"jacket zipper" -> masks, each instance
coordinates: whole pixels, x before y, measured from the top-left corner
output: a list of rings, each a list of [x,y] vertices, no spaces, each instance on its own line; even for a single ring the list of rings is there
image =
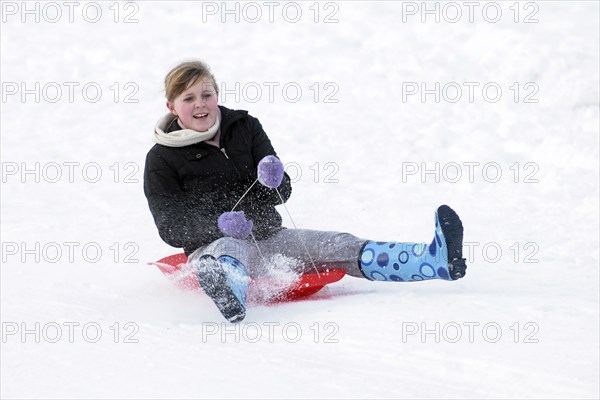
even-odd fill
[[[221,148],[220,150],[224,155],[228,160],[229,158],[226,152],[225,148]]]

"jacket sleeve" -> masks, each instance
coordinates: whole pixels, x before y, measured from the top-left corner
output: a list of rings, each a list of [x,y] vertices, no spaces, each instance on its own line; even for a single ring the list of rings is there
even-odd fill
[[[201,243],[211,242],[223,236],[217,227],[217,222],[212,216],[219,211],[211,209],[215,202],[196,194],[192,196],[183,189],[176,172],[158,152],[152,150],[147,154],[144,175],[144,191],[152,214],[160,236],[166,243],[174,247],[187,249],[186,251],[200,247]]]
[[[277,155],[267,135],[264,131],[258,119],[249,116],[249,122],[252,139],[252,153],[255,164],[255,175],[257,174],[256,169],[261,159],[268,155]],[[282,204],[281,199],[276,190],[269,188],[257,183],[253,188],[250,194],[253,198],[271,205],[277,205]],[[285,203],[291,195],[292,190],[290,177],[284,171],[284,177],[279,187],[277,188]]]

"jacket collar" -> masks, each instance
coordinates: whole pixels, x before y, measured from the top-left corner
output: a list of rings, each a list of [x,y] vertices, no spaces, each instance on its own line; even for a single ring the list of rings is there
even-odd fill
[[[220,117],[215,125],[208,132],[198,132],[188,129],[182,129],[177,122],[177,118],[171,114],[167,114],[160,119],[155,128],[154,137],[154,142],[170,147],[183,147],[200,143],[206,140],[212,139],[220,128],[221,133],[221,137],[228,134],[229,128],[232,124],[248,115],[248,112],[244,110],[234,110],[219,105]]]
[[[230,126],[235,122],[247,116],[248,112],[245,110],[233,110],[223,106],[219,105],[219,108],[221,112],[221,135],[225,134]]]

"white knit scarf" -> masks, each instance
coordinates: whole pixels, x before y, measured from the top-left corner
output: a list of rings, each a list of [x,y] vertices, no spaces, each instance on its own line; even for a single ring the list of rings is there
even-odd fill
[[[172,121],[178,117],[170,113],[162,117],[156,124],[153,137],[154,141],[159,144],[170,147],[182,147],[198,143],[213,138],[217,132],[220,126],[220,112],[217,116],[215,124],[206,131],[201,132],[190,129],[183,129],[167,133],[165,131]]]

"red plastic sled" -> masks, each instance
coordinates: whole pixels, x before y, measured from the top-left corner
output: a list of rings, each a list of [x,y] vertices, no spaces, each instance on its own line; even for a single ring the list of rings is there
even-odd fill
[[[345,270],[340,268],[336,268],[334,263],[328,263],[328,270],[318,273],[314,272],[308,273],[302,275],[288,286],[279,289],[276,297],[268,299],[271,302],[286,301],[290,301],[309,296],[316,293],[328,284],[336,282],[342,279],[345,274]],[[166,276],[182,289],[195,290],[201,290],[196,276],[193,272],[187,265],[187,256],[183,253],[178,253],[163,258],[155,262],[147,263],[150,265],[156,265],[161,271]],[[257,278],[250,282],[249,293],[252,289],[259,290],[261,286],[266,286],[270,284],[269,278]]]

